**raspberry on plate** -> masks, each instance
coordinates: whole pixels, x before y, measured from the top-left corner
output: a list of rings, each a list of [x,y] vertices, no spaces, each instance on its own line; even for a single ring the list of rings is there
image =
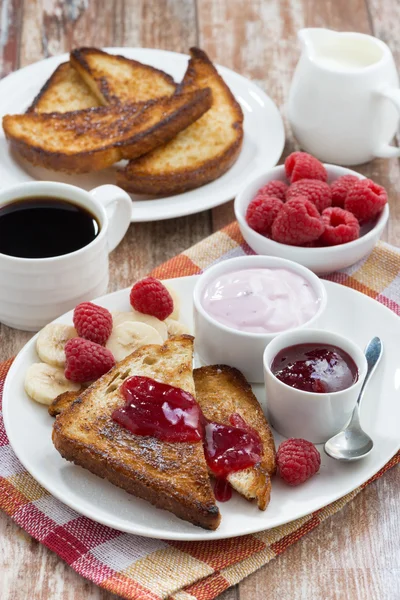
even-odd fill
[[[387,194],[385,188],[368,179],[362,179],[355,183],[350,189],[347,194],[344,208],[354,214],[360,223],[364,223],[372,219],[379,214],[387,202]]]
[[[111,334],[113,323],[111,314],[107,309],[89,302],[85,302],[80,304],[75,308],[73,316],[73,324],[79,336],[101,345],[105,344]]]
[[[260,195],[278,198],[283,202],[285,202],[286,194],[288,186],[285,182],[278,180],[272,180],[259,189],[256,196],[257,197]]]
[[[290,186],[286,194],[287,201],[299,196],[301,196],[312,202],[317,208],[320,213],[331,205],[331,188],[327,183],[316,179],[301,179],[290,185]]]
[[[77,337],[69,340],[65,346],[66,363],[65,370],[65,376],[68,380],[80,383],[94,381],[109,371],[115,364],[115,360],[112,354],[109,350],[98,344],[82,338]]]
[[[352,213],[338,207],[330,207],[323,211],[322,215],[322,219],[325,225],[325,229],[320,239],[321,244],[329,246],[343,244],[354,240],[359,237],[360,227],[358,220]]]
[[[148,314],[157,318],[160,320],[164,320],[171,315],[174,309],[173,300],[171,295],[165,286],[158,280],[152,277],[148,277],[137,282],[132,288],[130,294],[130,302],[132,307],[136,310],[144,314]]]
[[[275,197],[262,196],[260,190],[249,205],[246,212],[246,220],[249,226],[255,231],[263,235],[270,235],[271,227],[274,221],[284,204],[281,200]]]
[[[345,175],[340,177],[331,184],[332,202],[332,206],[337,206],[343,208],[348,191],[353,187],[356,182],[361,181],[358,177],[354,175]]]
[[[323,232],[324,226],[320,215],[315,205],[304,197],[298,197],[285,203],[273,223],[271,233],[274,241],[286,244],[299,246],[317,240]]]
[[[314,179],[326,182],[327,180],[327,171],[321,162],[310,154],[303,152],[294,152],[285,159],[285,165],[284,163],[286,175],[291,184],[302,179]]]
[[[280,477],[289,485],[296,486],[303,483],[319,471],[321,460],[320,454],[315,446],[309,441],[302,439],[289,438],[280,444],[276,457],[277,465]]]

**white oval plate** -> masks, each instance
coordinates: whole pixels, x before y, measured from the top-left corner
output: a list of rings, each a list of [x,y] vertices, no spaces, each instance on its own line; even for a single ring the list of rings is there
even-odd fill
[[[279,111],[271,99],[253,82],[227,68],[217,66],[218,70],[232,91],[244,111],[244,142],[239,158],[229,171],[215,181],[194,190],[165,198],[132,195],[132,222],[155,221],[188,215],[215,207],[233,198],[246,179],[260,169],[267,169],[274,166],[278,161],[283,149],[285,140],[283,123]],[[0,186],[5,186],[25,181],[40,180],[63,181],[89,190],[104,183],[115,183],[115,167],[102,171],[80,175],[68,175],[33,166],[17,155],[10,151],[2,128],[0,134]],[[6,114],[24,113],[45,82],[59,64],[70,59],[67,53],[32,64],[13,73],[0,81],[0,119]],[[187,66],[188,56],[183,54],[161,50],[140,48],[105,48],[108,52],[123,55],[166,71],[178,82],[182,79]]]
[[[384,357],[367,389],[362,409],[362,425],[372,437],[375,445],[371,454],[359,462],[348,464],[339,463],[323,454],[320,472],[306,483],[296,488],[287,487],[278,477],[273,477],[271,501],[265,513],[235,493],[229,502],[220,504],[222,519],[220,527],[214,532],[204,530],[179,519],[166,511],[157,509],[146,502],[136,498],[82,468],[65,461],[54,448],[51,438],[53,420],[48,414],[46,408],[29,399],[24,391],[23,382],[27,367],[38,360],[35,349],[36,336],[29,341],[16,358],[6,379],[3,396],[3,409],[6,431],[13,449],[24,466],[38,482],[57,498],[78,512],[94,520],[119,530],[148,537],[177,540],[199,540],[222,539],[260,531],[284,524],[319,509],[350,492],[373,476],[400,448],[399,424],[400,420],[400,362],[398,350],[400,335],[400,319],[388,309],[361,293],[332,282],[325,282],[328,294],[325,327],[348,336],[362,347],[375,335],[381,336],[384,347]],[[171,284],[182,298],[182,322],[192,326],[192,295],[197,276],[171,280]],[[122,290],[101,298],[98,303],[112,310],[129,311],[129,290]],[[259,399],[263,404],[263,385],[252,386]],[[72,311],[56,321],[72,323]],[[277,445],[281,440],[280,436],[275,435]]]

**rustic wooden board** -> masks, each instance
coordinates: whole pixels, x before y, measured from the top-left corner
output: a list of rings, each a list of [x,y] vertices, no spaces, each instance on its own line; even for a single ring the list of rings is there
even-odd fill
[[[130,0],[101,3],[91,0],[0,0],[0,76],[45,57],[60,53],[78,45],[155,47],[184,52],[192,45],[200,45],[217,61],[256,81],[279,105],[285,118],[285,102],[299,51],[295,33],[302,27],[316,26],[373,33],[389,44],[399,66],[400,62],[400,40],[398,36],[400,5],[396,0],[338,0],[326,2],[315,0]],[[220,600],[294,599],[299,600],[397,600],[400,596],[399,506],[400,488],[399,469],[395,469],[367,489],[342,511],[289,549],[276,560],[221,596]],[[111,600],[113,596],[81,578],[55,555],[33,540],[0,512],[0,579],[2,600],[43,600],[64,599]],[[110,291],[124,287],[156,265],[188,247],[233,219],[232,202],[221,207],[194,216],[157,223],[132,225],[122,244],[112,253]],[[400,172],[398,159],[376,161],[362,166],[359,171],[386,186],[390,195],[391,219],[385,236],[389,242],[400,245],[400,204],[397,191],[400,187]],[[31,335],[0,326],[0,361],[16,353]],[[290,133],[286,121],[287,141],[283,157],[297,147]]]

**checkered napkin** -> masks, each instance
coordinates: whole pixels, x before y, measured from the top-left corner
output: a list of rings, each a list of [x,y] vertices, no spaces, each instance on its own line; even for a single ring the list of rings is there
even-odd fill
[[[33,537],[55,552],[77,572],[103,588],[128,599],[143,600],[158,600],[169,598],[176,600],[211,600],[277,556],[324,520],[337,512],[358,494],[363,488],[400,462],[400,453],[394,456],[382,470],[368,482],[343,498],[312,514],[289,524],[261,533],[221,541],[173,542],[149,539],[116,531],[81,516],[51,496],[25,471],[10,447],[0,414],[0,507],[19,525]],[[348,270],[332,275],[330,279],[363,292],[400,315],[400,251],[380,242],[370,256]],[[252,253],[241,237],[237,224],[231,224],[153,271],[153,275],[160,278],[170,278],[197,274],[217,261]],[[0,366],[0,399],[6,374],[11,364],[11,359]]]

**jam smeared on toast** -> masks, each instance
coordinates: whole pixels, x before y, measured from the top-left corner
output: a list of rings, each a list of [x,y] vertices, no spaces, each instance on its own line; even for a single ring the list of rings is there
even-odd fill
[[[147,436],[152,436],[167,442],[199,442],[203,436],[201,421],[201,409],[191,394],[179,388],[159,382],[147,377],[139,376],[133,376],[126,380],[121,387],[121,392],[126,401],[124,406],[115,410],[112,414],[112,419],[136,435]]]
[[[230,484],[227,479],[219,477],[221,478],[216,478],[214,486],[214,494],[217,501],[221,502],[225,502],[231,499],[232,495],[232,488]]]
[[[219,477],[225,477],[230,473],[245,469],[256,464],[260,461],[262,454],[262,442],[257,432],[246,425],[245,421],[237,414],[233,414],[230,418],[231,425],[225,425],[220,423],[208,422],[205,427],[205,435],[204,446],[206,461],[209,467],[214,474]]]
[[[226,478],[230,473],[252,467],[260,461],[263,450],[261,439],[257,432],[248,426],[238,413],[231,415],[229,425],[208,421],[204,416],[199,405],[191,394],[179,388],[164,384],[147,377],[133,376],[126,380],[121,387],[121,392],[125,400],[125,405],[115,410],[112,415],[112,419],[136,435],[151,436],[167,442],[196,442],[203,439],[205,456],[208,467],[217,478],[216,493],[220,501],[227,501],[232,494]]]

